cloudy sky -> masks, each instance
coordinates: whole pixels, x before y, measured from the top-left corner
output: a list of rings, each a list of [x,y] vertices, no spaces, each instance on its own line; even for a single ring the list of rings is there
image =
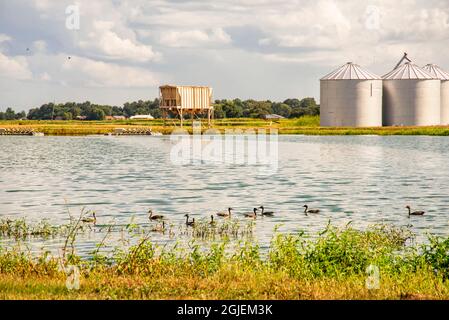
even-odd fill
[[[381,75],[389,71],[406,51],[417,64],[436,63],[449,70],[449,0],[370,0],[218,0],[210,1],[166,0],[0,0],[0,111],[10,106],[17,110],[27,109],[49,102],[83,101],[119,105],[126,101],[152,99],[158,96],[158,86],[162,84],[207,85],[214,87],[214,98],[248,98],[278,100],[289,98],[311,96],[319,98],[319,77],[348,61],[354,61]]]

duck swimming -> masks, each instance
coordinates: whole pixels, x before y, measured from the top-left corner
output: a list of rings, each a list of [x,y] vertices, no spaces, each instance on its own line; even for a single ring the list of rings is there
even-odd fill
[[[304,212],[307,216],[308,213],[316,214],[320,212],[320,210],[318,209],[308,209],[308,205],[304,205],[303,207],[305,208]]]
[[[216,213],[217,216],[224,217],[231,217],[231,210],[232,210],[234,209],[229,207],[227,212],[220,212]]]
[[[258,207],[262,210],[261,215],[264,216],[273,216],[274,214],[274,212],[272,211],[264,211],[264,207],[262,206]]]
[[[164,219],[164,216],[162,215],[153,215],[153,211],[151,209],[148,211],[149,215],[149,219],[152,220],[160,220]]]
[[[408,204],[405,208],[409,209],[408,210],[408,212],[409,216],[413,215],[414,216],[421,216],[425,214],[425,211],[417,211],[411,212],[411,208]]]
[[[185,214],[186,220],[186,226],[194,226],[195,224],[195,218],[192,218],[192,221],[189,221],[189,216],[190,218],[189,214]]]
[[[94,210],[92,213],[92,217],[86,217],[80,220],[83,222],[86,223],[93,223],[95,224],[97,219],[96,218],[96,214]]]
[[[253,208],[253,212],[248,213],[244,214],[245,217],[250,218],[256,218],[257,216],[257,210],[258,210],[257,208]]]

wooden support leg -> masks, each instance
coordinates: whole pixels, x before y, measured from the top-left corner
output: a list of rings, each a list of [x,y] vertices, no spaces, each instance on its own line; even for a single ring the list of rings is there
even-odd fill
[[[183,113],[182,109],[179,109],[180,120],[181,124],[181,129],[183,126]]]

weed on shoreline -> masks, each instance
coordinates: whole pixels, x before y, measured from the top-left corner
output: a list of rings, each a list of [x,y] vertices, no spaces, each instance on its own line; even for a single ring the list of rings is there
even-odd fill
[[[76,254],[69,231],[63,255],[57,257],[45,252],[36,256],[25,252],[17,247],[0,247],[0,289],[2,298],[50,299],[55,298],[145,299],[149,298],[192,299],[392,299],[449,298],[448,270],[449,260],[449,239],[430,236],[428,243],[418,245],[413,242],[414,236],[409,229],[385,225],[376,225],[363,230],[357,230],[348,225],[338,228],[330,224],[315,237],[309,237],[303,232],[288,234],[275,232],[268,251],[262,250],[256,241],[245,233],[249,226],[245,225],[237,233],[232,224],[225,226],[212,226],[203,221],[194,228],[183,226],[167,228],[175,238],[181,233],[189,239],[188,246],[180,246],[176,243],[171,246],[159,245],[151,241],[153,223],[147,227],[128,225],[135,240],[131,246],[102,252],[113,227],[106,228],[101,241],[88,257],[81,257]],[[67,266],[74,266],[80,270],[81,284],[78,291],[64,289]],[[380,288],[374,291],[366,288],[367,266],[375,266],[379,269]],[[221,237],[224,230],[230,230],[229,235],[245,235],[230,242],[228,235]],[[4,229],[0,237],[21,235],[25,232],[10,232]],[[16,223],[8,222],[11,227],[16,230]],[[18,230],[36,230],[32,227],[24,228]],[[203,245],[206,239],[210,245]],[[46,288],[44,292],[36,288]]]

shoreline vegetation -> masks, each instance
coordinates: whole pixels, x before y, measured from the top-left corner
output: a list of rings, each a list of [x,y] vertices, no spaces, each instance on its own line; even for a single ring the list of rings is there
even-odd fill
[[[225,227],[230,223],[242,223],[219,218],[212,226],[208,221],[200,221],[193,227],[184,226],[180,228],[164,227],[161,231],[159,222],[149,222],[143,225],[130,224],[125,226],[127,236],[135,239],[128,247],[106,250],[108,234],[112,226],[100,226],[106,230],[104,238],[88,256],[79,256],[76,252],[77,237],[91,229],[101,227],[82,222],[82,213],[79,218],[71,219],[69,224],[55,227],[48,222],[29,224],[23,219],[14,220],[2,219],[0,223],[0,299],[283,299],[449,299],[449,255],[449,238],[429,236],[425,244],[417,244],[413,233],[406,227],[397,227],[389,225],[375,225],[363,230],[352,228],[350,224],[339,228],[330,224],[315,236],[309,236],[302,232],[285,234],[275,231],[269,248],[262,249],[251,236],[251,224],[241,224],[237,227]],[[38,238],[42,240],[61,235],[66,237],[58,257],[44,251],[39,254],[24,251],[26,240]],[[177,239],[183,232],[188,238],[188,246],[161,246],[152,241],[153,232],[172,233]],[[228,230],[229,234],[204,242],[203,233],[216,234],[218,230]],[[74,268],[79,272],[76,277],[72,277]],[[227,235],[236,237],[231,241]]]
[[[303,117],[292,119],[282,119],[273,121],[260,119],[240,118],[215,119],[212,123],[212,129],[215,129],[223,133],[227,130],[251,130],[266,129],[264,130],[277,129],[279,134],[306,135],[414,135],[449,136],[449,126],[413,127],[388,127],[366,128],[328,128],[319,126],[319,116],[303,116]],[[171,119],[167,119],[164,126],[164,120],[160,119],[152,120],[114,120],[92,121],[62,120],[0,120],[0,128],[11,129],[30,129],[52,136],[66,136],[101,135],[112,133],[116,128],[137,129],[150,129],[154,132],[159,132],[165,135],[172,133],[173,130],[180,129],[180,124],[179,120]],[[190,133],[192,133],[192,124],[189,120],[185,120],[183,128]],[[208,129],[206,120],[202,119],[202,132]]]

